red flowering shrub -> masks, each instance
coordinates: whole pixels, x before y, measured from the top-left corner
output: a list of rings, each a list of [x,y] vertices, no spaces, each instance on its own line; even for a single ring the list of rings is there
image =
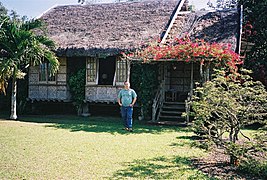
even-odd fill
[[[162,60],[171,60],[175,59],[178,61],[192,62],[193,61],[199,61],[203,63],[210,61],[214,63],[216,67],[222,67],[226,68],[231,72],[237,72],[237,65],[244,63],[240,58],[238,54],[233,51],[230,44],[214,43],[209,43],[202,40],[191,41],[189,38],[183,38],[181,39],[175,39],[173,43],[166,45],[161,45],[157,43],[138,50],[131,54],[126,55],[126,56],[134,58],[142,59],[144,62]]]

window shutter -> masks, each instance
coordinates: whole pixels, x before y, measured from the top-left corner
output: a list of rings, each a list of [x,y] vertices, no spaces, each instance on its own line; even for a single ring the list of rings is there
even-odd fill
[[[117,57],[116,70],[116,85],[123,85],[124,81],[128,80],[127,79],[127,67],[126,60],[121,60],[118,58]]]
[[[87,60],[87,69],[86,67],[87,75],[87,84],[97,84],[97,60],[96,58],[88,57]]]
[[[51,75],[50,72],[51,68],[51,64],[47,61],[43,62],[43,63],[39,65],[39,82],[46,83],[54,83],[56,82],[56,78],[55,75]]]

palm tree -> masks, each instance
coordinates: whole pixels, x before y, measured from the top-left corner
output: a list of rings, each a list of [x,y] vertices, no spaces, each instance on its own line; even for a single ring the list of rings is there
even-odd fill
[[[37,65],[42,63],[44,59],[48,60],[51,65],[51,75],[55,74],[59,67],[59,63],[55,55],[52,50],[55,48],[54,42],[47,37],[43,35],[37,35],[37,29],[41,29],[43,27],[43,23],[39,20],[33,20],[27,21],[16,18],[12,18],[7,16],[1,16],[0,19],[0,92],[5,92],[7,86],[7,82],[12,79],[11,109],[10,119],[17,119],[16,108],[17,79],[24,78],[27,68],[31,65]]]

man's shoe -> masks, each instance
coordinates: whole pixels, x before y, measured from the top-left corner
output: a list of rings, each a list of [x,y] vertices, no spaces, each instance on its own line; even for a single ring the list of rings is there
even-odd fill
[[[133,129],[131,128],[129,128],[129,132],[133,132]]]
[[[128,131],[130,129],[128,128],[127,129],[126,127],[122,129]]]

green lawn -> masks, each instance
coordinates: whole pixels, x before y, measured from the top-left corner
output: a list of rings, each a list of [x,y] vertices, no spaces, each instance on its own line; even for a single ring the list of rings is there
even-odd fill
[[[192,141],[191,137],[193,134],[185,128],[177,127],[164,127],[147,125],[139,122],[135,122],[134,127],[134,132],[130,133],[122,130],[121,121],[117,118],[97,117],[81,118],[73,116],[52,117],[34,117],[23,117],[17,121],[13,121],[0,119],[0,179],[210,179],[191,165],[191,159],[206,155],[203,151],[190,146]]]

